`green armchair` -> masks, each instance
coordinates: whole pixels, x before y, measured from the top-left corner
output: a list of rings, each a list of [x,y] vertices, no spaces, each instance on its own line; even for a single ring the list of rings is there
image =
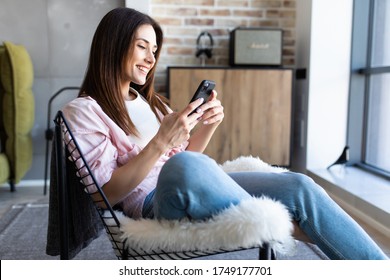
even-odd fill
[[[0,113],[0,184],[8,181],[13,192],[16,185],[25,175],[32,165],[33,149],[31,132],[34,122],[34,99],[32,91],[33,79],[33,66],[29,54],[23,46],[14,44],[10,42],[4,42],[4,45],[0,46],[0,104],[1,108]]]

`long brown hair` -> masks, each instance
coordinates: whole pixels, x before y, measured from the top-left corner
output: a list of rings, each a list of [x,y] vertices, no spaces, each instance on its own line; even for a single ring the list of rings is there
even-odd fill
[[[124,67],[124,62],[129,52],[133,46],[136,31],[142,25],[147,24],[152,26],[156,34],[156,39],[158,48],[155,54],[156,62],[148,74],[144,85],[136,85],[131,82],[131,86],[139,92],[148,102],[155,115],[159,119],[156,108],[164,115],[168,114],[166,105],[162,102],[168,102],[164,97],[155,92],[154,87],[154,77],[156,66],[160,53],[163,40],[163,33],[161,28],[157,22],[147,15],[130,8],[116,8],[105,15],[100,22],[96,30],[92,41],[88,66],[79,94],[79,96],[89,96],[96,100],[103,110],[118,126],[122,128],[127,135],[131,134],[138,135],[137,131],[128,114],[123,97],[120,90],[120,81]]]

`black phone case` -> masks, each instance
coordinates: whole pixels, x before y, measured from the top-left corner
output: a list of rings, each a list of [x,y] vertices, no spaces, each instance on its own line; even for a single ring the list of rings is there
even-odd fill
[[[212,91],[215,87],[215,82],[210,80],[203,80],[200,84],[198,88],[192,98],[190,102],[190,103],[200,98],[202,98],[204,99],[202,104],[200,106],[207,102],[212,92]],[[195,109],[191,114],[195,112],[197,110]]]

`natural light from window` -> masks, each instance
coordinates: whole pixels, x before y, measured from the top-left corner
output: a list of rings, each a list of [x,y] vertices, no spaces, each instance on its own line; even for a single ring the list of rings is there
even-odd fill
[[[373,20],[372,40],[371,53],[368,54],[371,59],[371,74],[369,78],[368,102],[367,107],[366,146],[365,163],[386,172],[390,172],[390,72],[389,68],[390,64],[390,0],[375,0],[375,4]]]

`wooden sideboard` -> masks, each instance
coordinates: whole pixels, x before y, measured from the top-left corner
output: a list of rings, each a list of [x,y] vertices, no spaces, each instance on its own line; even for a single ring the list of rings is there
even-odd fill
[[[291,149],[292,99],[293,69],[284,68],[258,68],[184,67],[168,67],[168,95],[171,107],[175,110],[182,110],[188,103],[199,84],[201,80],[206,79],[214,80],[216,84],[216,90],[224,108],[225,118],[215,133],[205,152],[219,163],[236,158],[243,155],[251,155],[257,157],[270,164],[282,166],[290,166]]]

